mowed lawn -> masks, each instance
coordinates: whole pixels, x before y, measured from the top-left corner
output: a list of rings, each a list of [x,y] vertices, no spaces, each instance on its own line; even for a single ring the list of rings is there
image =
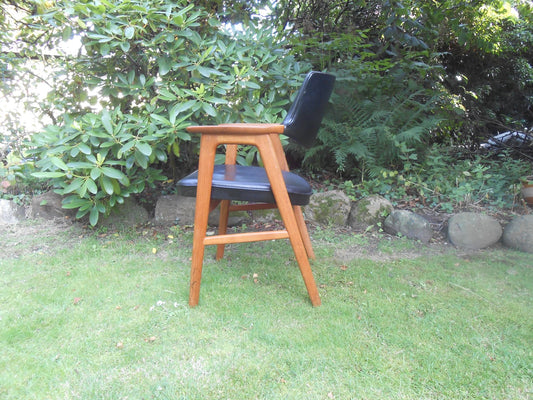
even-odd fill
[[[312,264],[324,305],[312,308],[288,242],[282,241],[229,246],[224,261],[213,262],[214,249],[207,249],[199,307],[192,309],[187,306],[192,235],[189,230],[150,228],[118,232],[89,230],[74,226],[57,227],[29,223],[23,227],[0,229],[0,399],[533,399],[533,255],[499,248],[467,253],[451,248],[441,250],[378,234],[357,235],[316,228],[312,233],[317,258]]]

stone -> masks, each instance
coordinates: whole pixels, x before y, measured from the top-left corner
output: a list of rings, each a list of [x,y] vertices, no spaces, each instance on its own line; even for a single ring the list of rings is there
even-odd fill
[[[39,218],[47,220],[53,220],[57,218],[63,219],[67,217],[73,218],[77,212],[76,210],[66,209],[62,208],[62,203],[63,197],[53,191],[49,191],[33,197],[31,204],[31,218]]]
[[[155,208],[154,222],[159,225],[193,225],[194,221],[195,207],[195,198],[176,195],[163,195],[158,198]]]
[[[505,227],[503,235],[503,243],[508,247],[520,250],[529,253],[533,253],[533,215],[523,215],[525,216],[516,217]]]
[[[148,211],[137,203],[131,196],[125,199],[123,204],[115,205],[111,210],[109,216],[105,217],[101,215],[97,226],[103,226],[117,228],[131,227],[147,223],[149,219]]]
[[[426,243],[430,241],[433,235],[433,231],[428,220],[422,216],[407,210],[395,210],[384,220],[384,230],[389,233],[395,235],[400,234],[410,239],[420,240],[421,242]]]
[[[350,213],[347,222],[348,225],[354,229],[363,230],[376,226],[384,221],[387,216],[394,210],[392,203],[387,199],[378,195],[373,195],[361,199],[352,203]]]
[[[448,237],[451,243],[458,247],[469,249],[482,249],[493,245],[500,240],[503,231],[501,226],[495,218],[485,214],[470,212],[463,212],[455,215],[450,218],[448,222]]]
[[[154,223],[160,225],[194,225],[194,220],[196,199],[193,197],[188,197],[177,195],[164,195],[159,197],[156,203],[154,219]],[[233,212],[229,214],[228,222],[228,226],[239,226],[252,220],[247,212]],[[219,209],[218,207],[209,215],[209,224],[213,226],[217,226],[219,222]]]
[[[252,216],[252,220],[255,222],[262,223],[271,223],[277,220],[277,221],[281,221],[282,219],[278,209],[267,209],[265,210],[255,210],[251,211]]]
[[[16,224],[25,219],[25,210],[23,206],[17,205],[14,201],[5,199],[0,199],[0,225],[7,225]]]
[[[348,196],[343,192],[338,190],[315,193],[311,198],[310,202],[304,209],[306,219],[310,222],[324,225],[345,226],[351,209],[351,202]]]

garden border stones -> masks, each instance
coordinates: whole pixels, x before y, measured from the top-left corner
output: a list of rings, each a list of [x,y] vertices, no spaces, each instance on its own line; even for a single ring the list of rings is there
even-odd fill
[[[331,225],[335,227],[348,227],[357,231],[365,231],[382,227],[387,233],[403,236],[426,243],[432,240],[436,231],[425,216],[406,210],[394,210],[392,204],[386,199],[380,196],[371,196],[353,202],[343,191],[328,191],[318,193],[313,196],[309,205],[304,207],[304,214],[309,223],[317,225]],[[487,214],[470,212],[460,212],[450,217],[444,235],[456,247],[474,250],[490,247],[501,241],[507,247],[533,254],[533,214],[516,216],[504,228],[497,219]],[[25,219],[26,214],[31,218],[39,218],[47,220],[74,218],[74,211],[61,208],[61,196],[51,192],[33,197],[31,207],[27,210],[10,200],[0,199],[0,225],[15,224]],[[160,197],[157,202],[152,223],[159,225],[192,225],[193,221],[195,200],[173,195]],[[149,222],[148,212],[131,199],[120,212],[110,218],[101,219],[105,226],[130,226]],[[232,216],[229,225],[241,225],[256,221],[264,222],[270,218],[275,220],[277,214],[272,212],[259,215],[242,213]],[[211,215],[210,222],[213,226],[218,223],[216,215]]]

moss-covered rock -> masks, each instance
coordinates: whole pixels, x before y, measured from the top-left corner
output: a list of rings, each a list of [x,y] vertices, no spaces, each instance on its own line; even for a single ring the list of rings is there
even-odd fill
[[[394,209],[392,203],[387,199],[378,195],[373,195],[361,199],[353,203],[351,209],[347,222],[347,225],[357,230],[365,230],[371,227],[377,226],[382,223],[385,219]]]
[[[337,190],[315,193],[311,198],[310,203],[305,207],[304,212],[307,219],[311,222],[318,224],[326,225],[345,226],[351,209],[351,201],[345,193]]]

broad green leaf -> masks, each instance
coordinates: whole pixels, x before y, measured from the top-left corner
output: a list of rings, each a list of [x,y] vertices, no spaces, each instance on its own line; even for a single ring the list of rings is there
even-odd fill
[[[107,35],[100,34],[88,32],[87,35],[89,38],[93,39],[97,39],[98,43],[104,43],[109,42],[113,40],[113,37],[111,37]]]
[[[100,47],[100,51],[101,55],[105,57],[106,56],[109,54],[111,48],[109,44],[107,42]]]
[[[177,116],[181,113],[190,109],[193,105],[197,103],[197,100],[192,100],[182,103],[178,103],[176,104],[170,109],[169,114],[169,119],[172,125],[173,124],[177,121],[176,120]]]
[[[155,151],[156,159],[157,157],[158,161],[165,162],[167,161],[167,156],[165,152],[160,149],[156,149]]]
[[[148,166],[148,157],[140,152],[141,151],[136,150],[134,154],[135,159],[136,163],[144,169],[146,169]]]
[[[68,24],[63,31],[62,33],[62,37],[64,41],[68,41],[70,38],[72,34],[72,29]]]
[[[113,128],[110,114],[108,110],[104,109],[102,112],[102,115],[101,120],[102,124],[106,130],[110,135],[113,135]]]
[[[82,198],[84,198],[86,196],[87,192],[87,184],[85,180],[82,185],[76,190],[76,193]]]
[[[91,170],[90,175],[90,177],[94,180],[98,179],[101,176],[102,172],[100,168],[96,167],[95,167]]]
[[[170,61],[170,59],[166,57],[160,57],[159,59],[158,57],[159,74],[162,76],[166,75],[170,70],[171,66]]]
[[[202,103],[202,107],[205,112],[209,115],[214,117],[215,116],[217,115],[217,111],[216,110],[211,104],[207,103]]]
[[[89,205],[89,208],[92,203],[90,200],[86,199],[79,198],[78,196],[69,196],[62,201],[62,207],[66,209],[71,209],[83,207]]]
[[[135,146],[142,154],[146,156],[150,156],[152,153],[152,149],[150,145],[146,143],[142,142],[137,142],[135,145]]]
[[[180,26],[183,24],[184,20],[183,16],[182,15],[178,15],[173,18],[172,22],[177,25]]]
[[[124,30],[124,34],[127,39],[132,39],[134,35],[135,31],[134,27],[130,26]]]
[[[179,130],[178,132],[177,130],[177,137],[182,140],[186,141],[190,141],[191,140],[191,136],[190,135],[187,131],[183,130]]]
[[[76,178],[66,187],[62,190],[64,194],[73,192],[79,189],[84,183],[84,179],[80,178]]]
[[[161,88],[157,91],[159,91],[159,98],[163,99],[161,100],[172,101],[177,99],[177,96],[168,90],[164,88]]]
[[[121,158],[123,154],[127,152],[132,148],[135,146],[135,141],[131,140],[133,141],[131,141],[127,143],[119,150],[118,157]]]
[[[87,213],[93,205],[93,202],[89,199],[82,199],[86,201],[87,202],[83,205],[79,207],[80,212],[81,211],[86,211],[87,209]]]
[[[76,214],[76,218],[79,219],[86,215],[89,212],[92,205],[92,203],[90,203],[87,207],[87,208],[84,207],[79,209],[77,213]]]
[[[180,148],[179,141],[178,143],[177,141],[172,144],[172,150],[175,156],[178,157],[180,156]]]
[[[111,178],[119,179],[119,180],[124,178],[126,175],[122,172],[116,169],[109,167],[102,167],[102,170],[103,174]]]
[[[94,166],[94,164],[86,162],[80,161],[75,161],[73,162],[69,162],[67,165],[68,167],[72,169],[85,168],[93,168]]]
[[[182,16],[191,10],[195,7],[194,3],[190,4],[186,7],[182,9],[176,13],[176,16]]]
[[[109,140],[109,141],[101,143],[100,145],[100,149],[106,149],[112,147],[117,143],[114,141]]]
[[[135,162],[135,158],[133,154],[126,159],[126,163],[125,165],[128,170],[132,168],[134,166]]]
[[[208,78],[213,74],[216,75],[224,75],[216,69],[204,67],[202,66],[198,66],[197,69],[200,74],[205,77]]]
[[[156,114],[152,114],[150,115],[152,119],[160,123],[164,124],[168,126],[171,126],[172,124],[168,119],[160,115]]]
[[[95,226],[98,222],[99,216],[99,212],[97,207],[95,206],[91,209],[89,217],[89,221],[92,226]]]
[[[121,188],[119,182],[115,179],[111,179],[111,182],[113,186],[113,190],[115,194],[120,194],[121,192]],[[124,186],[128,186],[129,184],[129,180],[128,182],[127,177],[120,182],[124,181]],[[128,184],[125,184],[126,183]]]
[[[98,188],[93,179],[87,179],[86,184],[87,188],[90,193],[95,194],[98,192]]]
[[[53,172],[35,172],[31,174],[33,176],[37,178],[57,178],[65,176],[65,173],[63,172],[55,171]]]
[[[211,97],[206,97],[205,100],[213,104],[227,104],[228,102],[226,99],[214,97],[210,96]]]
[[[90,154],[91,154],[91,150],[89,146],[88,145],[84,143],[80,143],[77,147],[82,153],[87,155]]]
[[[51,157],[50,160],[52,164],[64,171],[66,171],[69,169],[68,167],[60,158],[56,157]]]
[[[208,24],[212,27],[218,27],[222,24],[221,23],[217,18],[209,18],[208,20]]]
[[[112,195],[114,192],[114,187],[110,179],[106,176],[102,176],[101,180],[100,181],[101,185],[104,190],[108,195]]]
[[[87,24],[86,26],[85,22],[80,19],[77,19],[76,21],[79,27],[83,29],[84,30],[88,29],[87,28]]]
[[[261,88],[257,83],[250,81],[245,81],[244,83],[247,88],[254,89],[261,89]]]

